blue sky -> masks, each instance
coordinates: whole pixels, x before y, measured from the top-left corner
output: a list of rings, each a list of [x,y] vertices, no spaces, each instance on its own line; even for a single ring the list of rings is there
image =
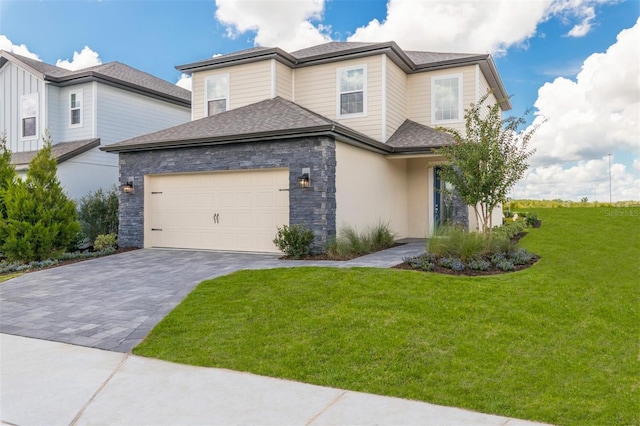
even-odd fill
[[[602,200],[605,186],[608,193],[608,153],[612,153],[617,186],[615,199],[640,199],[640,132],[638,114],[640,65],[637,60],[640,38],[637,23],[640,13],[640,1],[574,0],[499,0],[466,2],[427,0],[291,0],[269,1],[226,0],[160,1],[46,1],[0,0],[0,47],[23,55],[25,50],[51,65],[60,60],[73,61],[74,54],[87,46],[90,50],[82,53],[88,63],[119,61],[175,83],[181,74],[173,67],[219,54],[240,50],[256,45],[277,45],[290,51],[329,40],[396,40],[404,49],[492,53],[507,89],[512,94],[513,114],[520,115],[528,108],[551,117],[533,143],[538,150],[526,178],[513,195],[521,197],[578,199],[585,196]],[[603,112],[598,101],[587,110],[578,98],[591,99],[599,94],[585,81],[621,67],[627,71],[622,78],[629,79],[627,98]],[[588,115],[619,114],[622,107],[624,117],[635,118],[635,132],[632,124],[615,132],[602,129],[611,123],[594,121],[595,128],[587,132],[584,117],[571,124],[577,114],[566,114],[574,109]],[[623,30],[632,28],[636,52],[607,54]],[[594,57],[578,82],[577,77],[589,57],[598,53],[607,57]],[[576,97],[576,105],[566,104],[569,98]],[[559,104],[565,105],[559,113],[554,107]],[[567,188],[566,181],[573,181],[572,189]],[[619,50],[634,44],[628,41]],[[604,140],[591,140],[589,134]],[[538,92],[545,85],[546,93]]]

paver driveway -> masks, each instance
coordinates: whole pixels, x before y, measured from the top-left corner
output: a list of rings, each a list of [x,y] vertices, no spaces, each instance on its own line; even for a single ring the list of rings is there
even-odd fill
[[[318,266],[352,267],[356,266],[389,267],[402,262],[403,257],[424,253],[424,242],[420,240],[344,262],[326,261],[281,261],[276,254],[259,254],[149,249],[137,250],[23,275],[0,284],[0,333],[29,337],[127,353],[140,342],[158,322],[180,303],[197,284],[206,279],[221,276],[242,269],[265,269],[277,267]]]
[[[269,268],[283,264],[277,260],[277,255],[145,249],[128,252],[41,271],[29,273],[0,284],[0,332],[121,352],[128,352],[140,342],[156,324],[200,282],[206,279],[224,275],[243,268]]]

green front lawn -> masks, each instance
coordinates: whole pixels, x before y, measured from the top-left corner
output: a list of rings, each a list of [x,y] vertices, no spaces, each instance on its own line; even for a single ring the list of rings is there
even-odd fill
[[[640,218],[637,209],[625,209],[632,214],[613,215],[610,208],[538,209],[543,227],[531,231],[520,244],[543,257],[533,268],[510,274],[486,277],[456,277],[402,270],[310,268],[245,271],[201,283],[133,352],[137,354],[195,365],[225,368],[358,391],[402,397],[508,416],[561,424],[640,424]]]

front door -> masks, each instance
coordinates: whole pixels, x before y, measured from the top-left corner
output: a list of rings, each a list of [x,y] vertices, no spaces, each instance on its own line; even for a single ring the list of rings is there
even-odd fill
[[[451,183],[441,180],[439,174],[440,168],[435,166],[434,171],[434,223],[436,227],[445,225],[449,225],[453,223],[453,192],[452,194],[453,187]]]

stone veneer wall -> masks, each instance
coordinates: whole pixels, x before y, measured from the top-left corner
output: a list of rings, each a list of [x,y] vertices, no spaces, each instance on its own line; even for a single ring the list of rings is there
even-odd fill
[[[119,228],[118,242],[121,247],[143,247],[144,239],[144,176],[156,174],[274,168],[289,168],[289,190],[290,225],[301,224],[313,230],[316,237],[314,245],[316,250],[321,249],[330,237],[334,236],[336,232],[335,170],[336,166],[335,141],[328,137],[312,137],[277,141],[242,143],[223,145],[166,149],[119,153],[120,184],[123,185],[132,178],[134,182],[134,194],[120,193]],[[302,168],[310,168],[311,188],[300,188],[296,179],[302,174]]]

